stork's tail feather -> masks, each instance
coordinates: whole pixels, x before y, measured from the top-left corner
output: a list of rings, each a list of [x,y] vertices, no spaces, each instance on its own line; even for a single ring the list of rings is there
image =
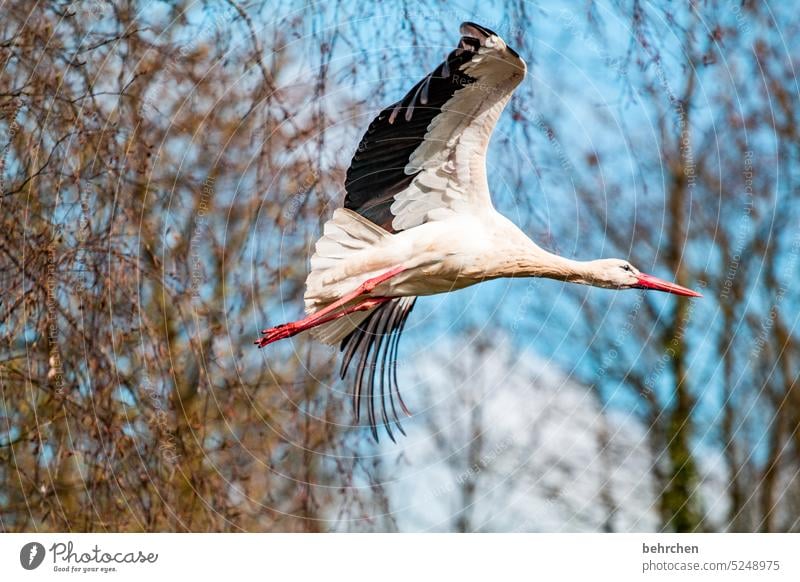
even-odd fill
[[[314,254],[311,259],[311,271],[306,281],[305,308],[307,313],[312,313],[328,305],[339,292],[330,287],[336,278],[335,272],[342,262],[353,254],[373,246],[390,233],[358,214],[348,209],[340,208],[335,211],[332,218],[324,224],[322,237],[317,241]],[[327,344],[335,345],[345,338],[366,319],[371,311],[357,312],[315,328],[311,333],[317,339]]]

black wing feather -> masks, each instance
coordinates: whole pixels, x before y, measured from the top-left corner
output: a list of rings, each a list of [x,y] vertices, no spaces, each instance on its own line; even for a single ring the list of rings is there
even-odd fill
[[[341,348],[345,353],[341,369],[341,377],[345,376],[354,357],[357,356],[357,364],[353,403],[356,420],[360,419],[362,399],[366,401],[367,417],[373,437],[378,440],[376,405],[379,397],[382,423],[390,438],[394,441],[387,402],[387,390],[391,411],[391,420],[404,435],[394,402],[394,396],[398,397],[402,411],[409,415],[408,410],[400,395],[397,383],[397,348],[400,334],[417,297],[403,297],[393,299],[376,308],[360,326],[352,332],[342,341]],[[380,376],[379,383],[380,397],[375,393],[376,376]]]
[[[416,174],[405,174],[405,168],[412,154],[422,143],[432,120],[441,113],[443,107],[453,96],[456,91],[474,82],[473,78],[460,71],[460,67],[472,59],[480,46],[480,40],[466,36],[461,38],[459,45],[437,68],[413,87],[402,99],[383,110],[372,122],[363,137],[352,160],[345,182],[346,196],[344,206],[362,215],[391,232],[395,232],[391,224],[393,217],[390,210],[394,195],[407,188]]]

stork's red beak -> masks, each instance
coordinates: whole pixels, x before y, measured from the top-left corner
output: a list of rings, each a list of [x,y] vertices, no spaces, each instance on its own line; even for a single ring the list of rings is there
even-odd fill
[[[655,290],[683,296],[696,297],[703,297],[700,293],[673,283],[657,278],[653,276],[642,273],[638,275],[638,283],[634,286],[637,288]]]

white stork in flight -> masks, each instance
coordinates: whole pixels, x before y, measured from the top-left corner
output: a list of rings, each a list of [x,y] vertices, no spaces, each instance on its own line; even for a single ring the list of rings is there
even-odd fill
[[[357,149],[346,176],[344,208],[335,210],[315,248],[305,289],[306,318],[264,330],[256,343],[260,347],[310,329],[321,342],[340,345],[345,354],[341,366],[342,379],[355,358],[357,365],[353,402],[357,420],[363,393],[373,436],[377,439],[376,425],[383,424],[393,441],[389,414],[400,431],[397,408],[408,414],[397,387],[396,362],[398,340],[417,297],[453,291],[499,277],[541,277],[613,289],[649,289],[699,298],[699,293],[641,272],[624,259],[572,260],[545,251],[493,207],[486,176],[486,151],[498,118],[526,72],[526,62],[495,33],[469,21],[461,25],[459,46],[431,73],[420,81],[399,101],[386,108],[372,121]],[[381,419],[375,414],[380,399]]]

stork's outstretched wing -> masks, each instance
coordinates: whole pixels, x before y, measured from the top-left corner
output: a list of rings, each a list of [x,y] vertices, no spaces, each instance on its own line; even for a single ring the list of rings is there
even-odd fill
[[[476,212],[491,206],[485,170],[486,150],[496,122],[514,90],[525,76],[526,63],[492,31],[468,21],[460,26],[462,37],[457,48],[431,73],[414,86],[403,99],[385,109],[373,120],[358,147],[347,173],[345,207],[358,213],[392,233],[405,230],[454,212]],[[397,354],[399,337],[417,298],[407,297],[392,300],[375,309],[341,343],[344,356],[340,373],[344,378],[351,362],[356,361],[356,381],[353,398],[357,418],[360,412],[362,395],[367,402],[368,417],[373,434],[377,440],[376,425],[381,421],[393,441],[387,401],[395,424],[403,432],[398,420],[397,407],[407,412],[397,389]],[[381,419],[376,418],[376,403],[380,399]],[[374,391],[378,379],[379,395]]]
[[[486,150],[496,122],[514,90],[523,79],[526,71],[526,63],[493,32],[473,23],[463,23],[461,27],[462,37],[457,48],[431,73],[414,86],[403,99],[383,110],[372,122],[360,143],[347,173],[345,207],[358,212],[391,232],[408,229],[440,216],[443,211],[468,211],[491,205],[485,171]]]

